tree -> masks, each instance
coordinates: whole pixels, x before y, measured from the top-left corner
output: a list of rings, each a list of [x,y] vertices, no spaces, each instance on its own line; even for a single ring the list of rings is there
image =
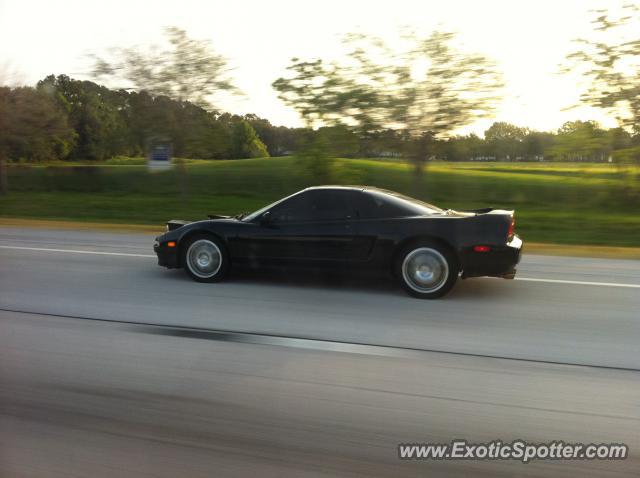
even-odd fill
[[[290,128],[282,126],[275,127],[275,129],[273,136],[274,145],[273,146],[275,152],[270,155],[275,156],[288,155],[300,149],[304,136],[309,132],[304,128]],[[259,130],[258,133],[260,135]]]
[[[553,147],[555,141],[555,137],[554,133],[534,131],[528,131],[528,132],[523,141],[523,147],[525,156],[529,159],[543,159],[549,150]]]
[[[452,161],[466,161],[484,155],[486,149],[484,141],[475,134],[471,134],[463,136],[457,136],[449,138],[445,141],[441,141],[437,148],[437,156],[440,158]]]
[[[43,80],[39,81],[37,87],[39,91],[51,95],[68,115],[69,122],[77,134],[76,142],[70,155],[72,159],[102,160],[124,152],[127,141],[127,126],[121,113],[126,105],[126,101],[120,93],[88,81],[74,80],[65,75],[54,76],[50,75]]]
[[[370,157],[399,157],[402,155],[404,143],[406,139],[401,131],[388,128],[387,129],[379,130],[365,133],[361,135],[359,156]]]
[[[581,47],[569,55],[563,69],[565,72],[578,71],[589,81],[589,87],[581,96],[581,101],[586,104],[609,111],[616,115],[622,125],[627,127],[636,135],[640,135],[640,35],[640,22],[639,7],[632,5],[624,5],[622,14],[615,16],[604,10],[595,10],[592,21],[593,26],[593,38],[576,40]]]
[[[264,144],[257,135],[255,131],[248,121],[241,119],[234,124],[232,132],[232,137],[231,141],[232,145],[232,153],[235,158],[247,158],[268,157],[269,154]]]
[[[606,133],[609,142],[609,146],[611,150],[615,151],[629,148],[633,146],[633,139],[628,131],[621,127],[609,129]]]
[[[141,93],[145,92],[150,95],[151,101],[147,103],[147,118],[154,118],[153,122],[145,124],[143,142],[145,146],[154,138],[161,137],[173,142],[173,149],[176,154],[188,151],[186,136],[190,136],[191,145],[194,139],[191,132],[184,132],[184,125],[177,121],[185,117],[173,101],[190,111],[187,115],[189,120],[193,119],[193,105],[208,111],[213,111],[214,96],[221,92],[238,92],[231,82],[227,60],[215,51],[208,41],[190,39],[185,31],[176,27],[167,27],[165,31],[169,47],[165,49],[154,47],[145,50],[139,47],[113,49],[111,60],[95,56],[94,75],[99,78],[107,77]],[[221,146],[210,143],[215,138],[220,138],[220,127],[212,131],[199,131],[206,135],[206,140],[200,141],[195,154],[209,156],[218,154]],[[201,147],[206,144],[216,150],[208,152]],[[168,104],[172,108],[160,108],[161,103]],[[164,116],[168,122],[158,121]]]
[[[0,194],[6,193],[8,188],[5,167],[5,163],[8,158],[23,159],[38,161],[67,156],[75,138],[73,130],[69,127],[65,114],[58,106],[51,96],[29,87],[20,87],[16,88],[0,87]]]
[[[611,144],[610,139],[606,132],[594,121],[572,121],[564,123],[558,131],[554,144],[550,149],[550,153],[558,159],[573,161],[604,161],[608,156],[611,149]]]
[[[489,147],[498,159],[503,159],[514,160],[520,157],[524,156],[524,150],[523,143],[529,132],[526,128],[522,128],[506,122],[495,122],[485,131],[484,135]]]
[[[214,51],[209,41],[190,39],[184,30],[176,27],[166,27],[165,32],[170,48],[162,50],[159,46],[144,50],[140,47],[112,49],[112,59],[94,56],[94,75],[98,78],[106,77],[114,81],[123,83],[121,87],[130,86],[137,91],[146,91],[155,96],[165,96],[180,101],[188,101],[204,108],[211,109],[213,96],[222,91],[237,92],[229,77],[229,70],[226,59]]]
[[[387,128],[403,131],[407,139],[405,152],[420,172],[425,160],[433,153],[434,139],[451,135],[456,130],[491,112],[498,98],[497,93],[502,84],[500,77],[489,60],[481,55],[460,52],[452,46],[454,34],[444,32],[435,32],[426,38],[409,37],[411,47],[402,53],[393,52],[382,40],[362,35],[350,35],[344,42],[350,49],[345,62],[330,62],[320,59],[305,61],[294,58],[289,67],[290,75],[276,80],[273,85],[282,100],[300,113],[308,127],[341,125],[363,135]]]

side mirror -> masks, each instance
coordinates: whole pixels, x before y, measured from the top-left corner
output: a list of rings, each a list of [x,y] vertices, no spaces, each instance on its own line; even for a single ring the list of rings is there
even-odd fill
[[[260,221],[259,221],[262,226],[268,226],[273,225],[274,221],[274,219],[270,211],[266,211],[260,218]]]

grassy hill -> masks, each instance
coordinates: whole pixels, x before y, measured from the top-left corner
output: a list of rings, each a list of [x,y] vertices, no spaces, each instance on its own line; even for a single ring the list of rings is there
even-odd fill
[[[539,163],[430,163],[418,183],[412,167],[401,161],[337,159],[334,164],[331,182],[337,184],[365,184],[391,189],[423,199],[445,208],[461,209],[491,206],[516,209],[517,231],[527,240],[539,242],[631,246],[640,246],[640,168],[624,170],[613,164]],[[200,219],[211,213],[234,213],[254,210],[278,198],[319,182],[299,159],[283,158],[219,161],[185,161],[185,167],[162,172],[149,172],[141,159],[116,159],[100,165],[57,164],[41,165],[12,165],[9,169],[10,195],[0,199],[0,217],[78,220],[160,225],[169,218]]]

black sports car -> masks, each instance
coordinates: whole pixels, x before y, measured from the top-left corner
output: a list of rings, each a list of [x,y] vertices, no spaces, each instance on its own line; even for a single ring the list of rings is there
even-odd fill
[[[342,268],[368,268],[393,273],[408,293],[419,298],[435,298],[443,296],[452,288],[458,277],[492,276],[513,279],[523,243],[514,232],[514,211],[491,209],[464,211],[444,210],[430,204],[389,191],[371,187],[322,186],[305,189],[250,214],[232,217],[212,216],[207,220],[195,222],[172,220],[167,223],[167,232],[157,238],[154,246],[159,265],[171,268],[183,267],[195,281],[214,282],[222,280],[232,266],[290,266]]]

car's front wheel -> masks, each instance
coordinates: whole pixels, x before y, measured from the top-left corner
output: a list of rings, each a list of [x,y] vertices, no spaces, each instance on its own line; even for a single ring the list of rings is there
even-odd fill
[[[426,299],[433,299],[441,297],[448,293],[454,285],[458,276],[457,262],[454,255],[447,249],[438,244],[422,243],[406,247],[399,255],[396,265],[396,274],[405,290],[414,297]]]
[[[216,282],[222,280],[228,271],[229,267],[229,260],[228,255],[224,246],[218,239],[211,236],[199,235],[189,239],[183,250],[182,264],[190,277],[199,282]]]

